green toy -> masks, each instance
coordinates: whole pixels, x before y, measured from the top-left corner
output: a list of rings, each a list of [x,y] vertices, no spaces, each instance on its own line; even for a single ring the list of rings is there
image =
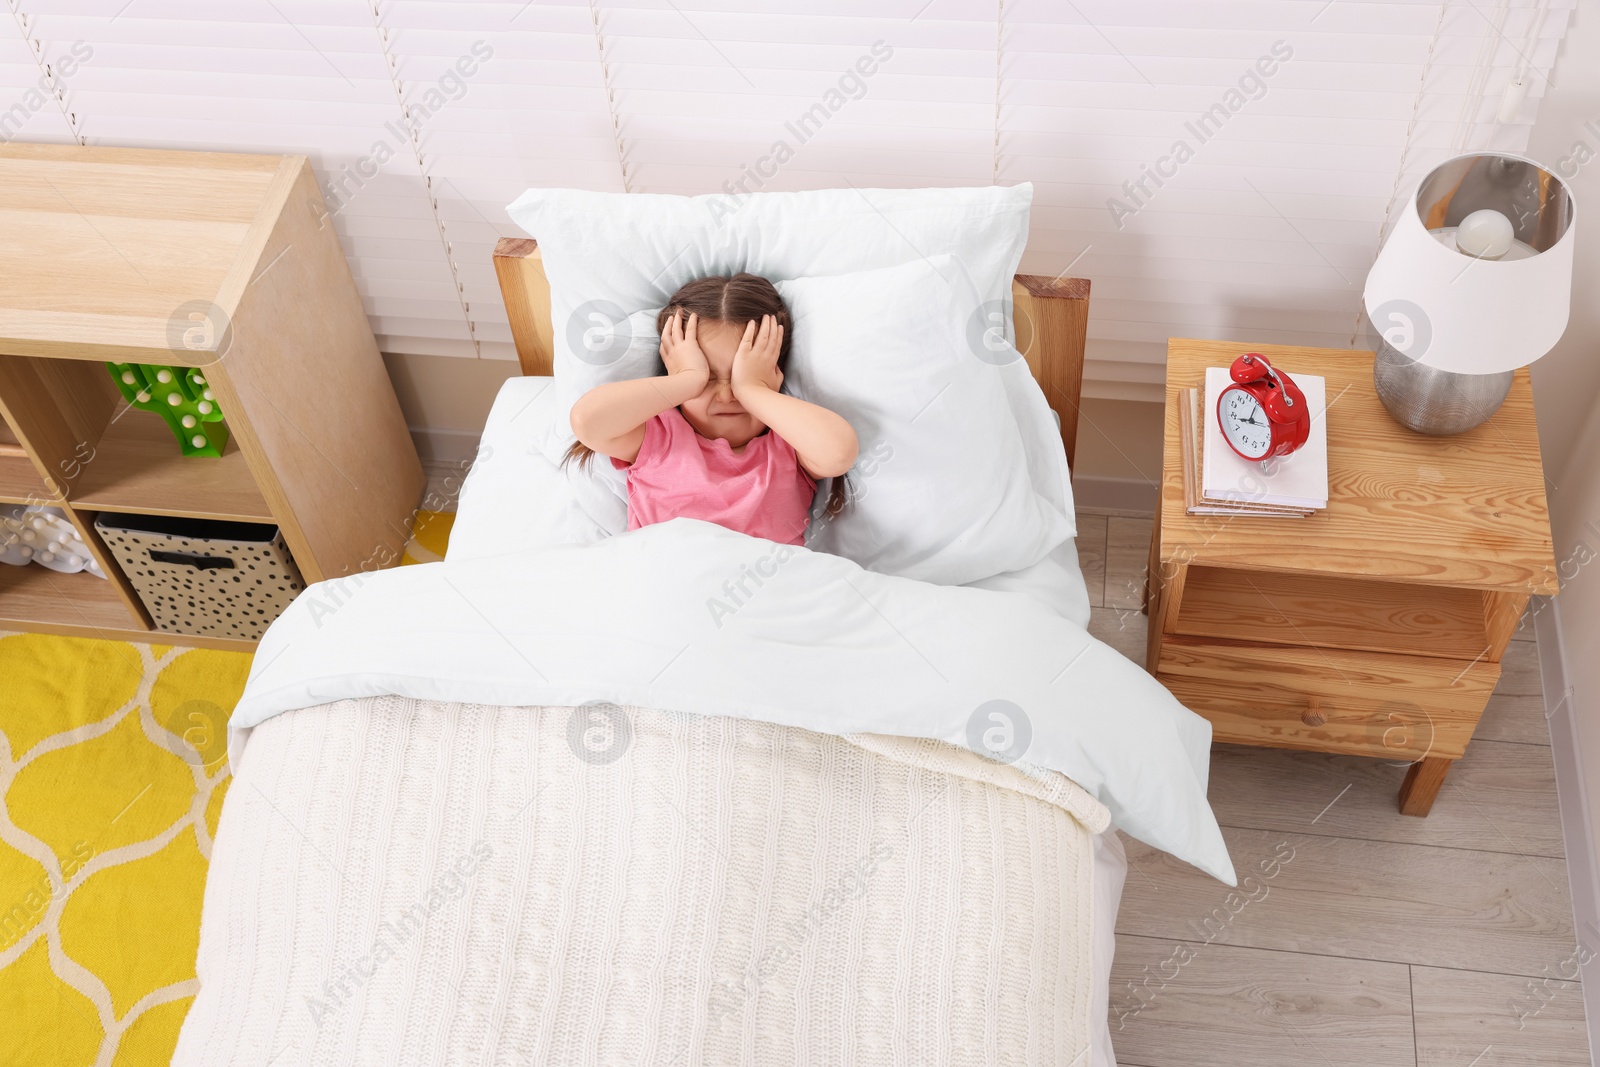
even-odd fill
[[[178,439],[184,456],[221,456],[229,435],[220,410],[205,377],[199,369],[148,365],[108,363],[108,367],[122,395],[132,406],[160,414]]]

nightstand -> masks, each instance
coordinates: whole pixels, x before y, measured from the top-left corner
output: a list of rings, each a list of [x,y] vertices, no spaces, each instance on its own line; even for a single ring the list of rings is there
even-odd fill
[[[1405,760],[1411,763],[1399,796],[1401,813],[1426,816],[1454,760],[1462,756],[1500,674],[1500,660],[1531,595],[1557,592],[1556,571],[1528,371],[1519,369],[1505,405],[1484,425],[1453,437],[1427,437],[1391,420],[1373,390],[1371,352],[1174,339],[1169,342],[1162,496],[1151,546],[1146,596],[1150,621],[1146,668],[1181,701],[1213,724],[1215,741]],[[1184,506],[1177,397],[1179,389],[1202,384],[1206,366],[1225,366],[1246,350],[1260,352],[1284,370],[1327,378],[1329,505],[1306,518],[1189,516]]]

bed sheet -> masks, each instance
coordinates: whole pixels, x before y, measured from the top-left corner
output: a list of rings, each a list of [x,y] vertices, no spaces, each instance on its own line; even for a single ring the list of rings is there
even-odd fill
[[[481,438],[478,454],[462,488],[448,556],[456,560],[502,555],[532,547],[593,543],[626,528],[626,486],[624,473],[603,462],[592,464],[586,473],[561,465],[562,454],[571,438],[553,378],[528,376],[508,379],[498,395]],[[976,588],[1027,593],[1078,626],[1088,627],[1090,605],[1073,538],[1067,540],[1031,567],[971,583]]]

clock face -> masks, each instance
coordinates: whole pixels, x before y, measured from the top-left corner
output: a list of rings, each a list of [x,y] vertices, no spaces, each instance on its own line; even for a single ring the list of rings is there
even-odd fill
[[[1267,415],[1254,395],[1236,387],[1225,392],[1219,406],[1221,427],[1229,443],[1242,455],[1251,459],[1260,459],[1266,456],[1271,447],[1272,432]]]

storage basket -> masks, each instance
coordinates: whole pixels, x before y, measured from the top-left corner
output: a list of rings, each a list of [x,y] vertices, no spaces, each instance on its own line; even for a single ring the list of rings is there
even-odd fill
[[[276,525],[157,516],[102,513],[95,520],[96,529],[160,630],[191,635],[256,640],[304,587],[304,582]]]

